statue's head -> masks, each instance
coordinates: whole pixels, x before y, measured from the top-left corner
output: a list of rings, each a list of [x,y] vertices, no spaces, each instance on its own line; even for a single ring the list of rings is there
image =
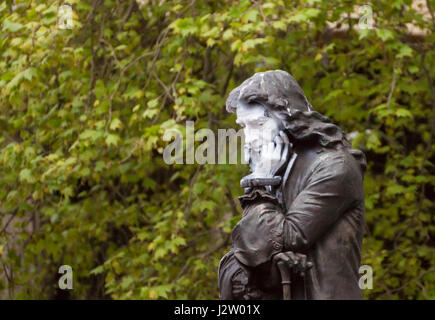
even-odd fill
[[[272,110],[278,110],[285,111],[290,115],[297,111],[312,111],[313,108],[305,96],[303,91],[294,78],[287,72],[280,70],[270,70],[272,71],[260,72],[255,74],[246,80],[231,92],[227,100],[226,105],[228,112],[235,112],[241,103],[247,104],[258,103]]]
[[[237,113],[237,118],[236,122],[244,128],[245,140],[246,144],[255,151],[264,143],[272,141],[278,134],[280,130],[285,131],[286,127],[285,123],[294,112],[301,111],[313,111],[312,107],[306,98],[302,90],[294,78],[287,72],[280,70],[275,70],[257,73],[245,81],[231,92],[226,103],[227,111]]]
[[[226,102],[226,107],[228,112],[237,114],[237,123],[244,127],[245,143],[245,150],[257,151],[262,144],[273,141],[280,131],[285,132],[292,143],[316,143],[323,147],[333,147],[341,145],[349,149],[352,154],[360,160],[361,166],[365,169],[365,161],[364,156],[360,151],[354,150],[344,136],[343,131],[326,117],[315,111],[305,96],[303,91],[294,78],[287,72],[280,70],[273,70],[254,74],[231,92]]]

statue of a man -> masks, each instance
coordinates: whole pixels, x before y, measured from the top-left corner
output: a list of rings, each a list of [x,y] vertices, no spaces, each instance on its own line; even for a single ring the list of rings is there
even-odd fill
[[[245,158],[251,167],[251,174],[241,179],[241,186],[245,188],[245,194],[239,198],[244,211],[242,218],[232,231],[232,248],[221,260],[219,268],[220,299],[287,299],[283,285],[291,294],[291,299],[362,299],[359,283],[360,254],[365,222],[365,213],[363,189],[363,176],[366,164],[364,154],[352,148],[339,127],[313,109],[300,87],[291,75],[281,70],[256,73],[231,92],[227,101],[227,111],[237,113],[237,123],[244,127],[245,141]],[[290,272],[291,279],[284,279],[283,264]]]

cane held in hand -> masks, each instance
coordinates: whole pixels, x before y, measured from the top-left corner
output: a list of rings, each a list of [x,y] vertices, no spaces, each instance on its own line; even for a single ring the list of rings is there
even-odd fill
[[[287,263],[286,264],[283,260],[279,260],[278,262],[277,260],[277,266],[280,272],[281,278],[281,282],[283,289],[283,300],[291,300],[291,271]]]

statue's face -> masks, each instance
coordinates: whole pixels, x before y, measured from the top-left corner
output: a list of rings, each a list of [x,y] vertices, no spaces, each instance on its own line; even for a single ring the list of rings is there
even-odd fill
[[[243,127],[245,138],[245,161],[248,163],[258,161],[262,145],[271,142],[279,134],[280,128],[280,121],[272,117],[266,115],[266,108],[261,104],[254,102],[249,103],[240,101],[236,110],[237,118],[236,122]]]

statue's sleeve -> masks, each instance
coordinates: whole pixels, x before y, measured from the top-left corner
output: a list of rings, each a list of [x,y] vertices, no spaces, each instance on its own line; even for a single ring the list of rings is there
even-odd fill
[[[360,173],[355,167],[350,165],[350,160],[343,155],[337,154],[328,154],[326,158],[321,158],[314,166],[304,188],[293,201],[285,214],[285,217],[283,229],[284,249],[292,251],[301,252],[307,250],[314,244],[316,240],[326,232],[349,207],[361,200],[360,193],[357,187],[361,182],[362,177]]]
[[[282,251],[284,242],[283,235],[284,215],[277,199],[266,191],[260,189],[256,189],[251,192],[239,198],[244,209],[242,218],[233,229],[232,234],[233,252],[237,260],[244,265],[250,267],[255,267],[266,262],[270,261],[273,255]]]

